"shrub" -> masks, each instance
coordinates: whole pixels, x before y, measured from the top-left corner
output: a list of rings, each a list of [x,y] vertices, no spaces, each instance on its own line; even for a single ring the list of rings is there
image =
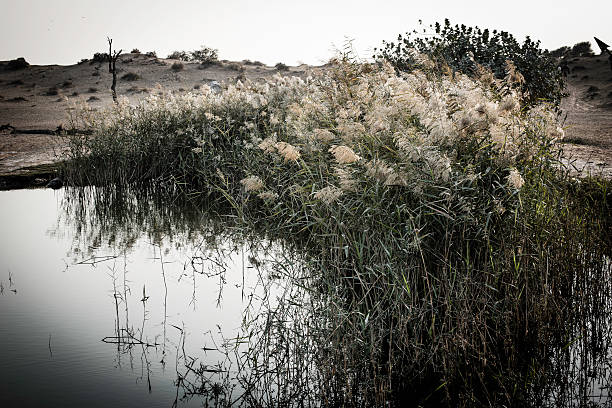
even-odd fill
[[[142,53],[138,50],[140,49],[135,48],[131,50],[131,53],[135,54],[139,54]]]
[[[92,58],[90,64],[97,63],[104,63],[109,61],[109,57],[108,53],[95,53]]]
[[[147,57],[156,58],[157,58],[157,55],[155,51],[150,51],[145,54]]]
[[[383,42],[383,49],[375,49],[375,58],[389,60],[398,71],[408,72],[420,66],[418,53],[425,54],[432,60],[438,71],[449,69],[471,75],[478,75],[479,65],[491,71],[498,79],[506,75],[506,61],[512,61],[518,71],[525,78],[521,90],[529,95],[528,102],[533,103],[543,99],[558,105],[564,93],[565,84],[555,58],[541,49],[539,41],[534,42],[528,36],[522,45],[508,32],[470,27],[463,25],[452,25],[447,18],[443,24],[437,23],[429,26],[433,31],[433,35],[422,36],[417,30],[398,36],[397,42]]]
[[[591,43],[587,41],[583,42],[580,42],[576,44],[571,48],[570,55],[573,56],[591,56],[595,55],[591,47]]]
[[[208,68],[211,66],[221,64],[217,61],[213,61],[209,62],[205,62],[198,65],[197,67],[199,70],[203,70]]]
[[[232,62],[227,65],[227,69],[228,68],[233,71],[242,72],[246,71],[245,70],[245,69],[242,65],[242,64],[236,62]]]
[[[190,57],[192,61],[197,61],[203,64],[206,64],[214,62],[218,60],[218,51],[209,47],[201,46],[200,50],[195,50],[190,53]]]
[[[145,88],[140,88],[136,86],[133,86],[128,89],[127,90],[128,93],[145,93],[149,91]]]
[[[571,48],[567,46],[563,46],[550,52],[550,54],[552,57],[559,58],[569,55]]]
[[[7,65],[7,69],[12,70],[18,70],[26,68],[29,66],[29,63],[22,57],[12,60],[10,60]]]
[[[180,62],[176,62],[171,65],[171,69],[176,72],[180,71],[184,69],[184,64]]]
[[[140,76],[137,74],[132,72],[128,72],[121,77],[122,80],[129,81],[135,81],[140,79]]]
[[[190,61],[191,57],[189,53],[185,51],[175,51],[170,54],[169,54],[167,58],[170,59],[175,59],[183,61]]]
[[[278,71],[285,71],[289,70],[289,67],[285,64],[281,62],[280,62],[276,64],[275,67]]]
[[[90,87],[89,89],[88,87],[88,93],[94,93],[98,92],[98,89],[94,87]]]

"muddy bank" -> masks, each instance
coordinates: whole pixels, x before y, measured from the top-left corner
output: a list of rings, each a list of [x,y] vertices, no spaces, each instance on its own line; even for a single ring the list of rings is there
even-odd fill
[[[61,172],[62,162],[55,162],[47,163],[24,167],[8,172],[0,172],[0,190],[5,190],[38,187],[46,187],[50,181],[61,176]]]

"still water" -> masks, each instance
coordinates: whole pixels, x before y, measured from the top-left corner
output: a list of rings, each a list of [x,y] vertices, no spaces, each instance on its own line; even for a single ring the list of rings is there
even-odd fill
[[[235,242],[203,224],[201,230],[195,231],[189,227],[177,228],[161,218],[135,223],[127,213],[119,222],[93,215],[104,203],[70,203],[68,190],[39,190],[0,191],[0,347],[2,359],[0,366],[0,406],[38,406],[141,407],[202,406],[206,399],[214,405],[217,398],[240,403],[241,385],[232,376],[236,366],[233,359],[241,353],[242,336],[254,336],[244,328],[273,306],[284,289],[272,279],[274,267],[266,270],[266,255],[244,242]],[[197,373],[198,384],[192,377]]]
[[[339,307],[342,285],[331,286],[318,279],[317,263],[291,246],[289,238],[279,243],[254,225],[247,231],[232,219],[239,216],[219,205],[188,203],[149,191],[89,188],[0,191],[0,407],[62,407],[323,406],[321,395],[345,401],[347,379],[360,378],[371,362],[367,353],[347,354],[356,341],[342,331],[351,310]],[[572,407],[611,406],[612,360],[610,262],[609,258],[579,276],[566,297],[558,296],[567,306],[569,320],[559,330],[559,342],[538,345],[541,371],[535,376],[527,364],[526,373],[517,369],[512,378],[536,378],[527,390],[531,406]],[[366,375],[357,398],[350,403],[358,405],[362,396],[372,391]],[[411,395],[390,395],[400,407]],[[339,374],[337,360],[349,367],[346,374]]]

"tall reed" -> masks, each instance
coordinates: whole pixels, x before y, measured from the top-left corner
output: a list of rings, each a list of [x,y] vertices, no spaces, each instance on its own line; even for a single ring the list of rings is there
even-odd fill
[[[300,282],[308,293],[302,306],[313,312],[303,321],[284,326],[282,317],[265,330],[305,330],[309,349],[306,363],[286,354],[286,367],[305,367],[299,382],[316,381],[317,402],[324,405],[373,406],[402,403],[407,394],[420,405],[481,406],[534,406],[573,401],[550,375],[562,371],[564,350],[589,329],[581,322],[587,315],[599,323],[609,304],[610,240],[610,181],[597,179],[573,180],[562,167],[557,142],[564,134],[546,104],[521,111],[511,62],[505,80],[496,80],[483,69],[480,80],[460,75],[441,76],[425,69],[398,77],[389,64],[361,64],[346,57],[333,61],[328,71],[306,80],[278,76],[268,83],[239,82],[218,95],[205,89],[201,94],[155,96],[137,107],[124,103],[101,115],[83,108],[74,115],[75,125],[92,127],[92,135],[70,137],[68,177],[75,184],[132,184],[146,181],[229,208],[234,225],[287,241],[307,260],[308,278]],[[274,338],[290,348],[290,336]]]

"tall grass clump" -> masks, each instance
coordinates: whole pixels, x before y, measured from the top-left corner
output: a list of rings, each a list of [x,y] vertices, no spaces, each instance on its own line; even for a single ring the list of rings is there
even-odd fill
[[[602,180],[575,181],[563,172],[556,143],[563,135],[550,104],[535,105],[526,111],[520,72],[509,62],[502,80],[481,65],[479,75],[469,76],[458,72],[440,75],[428,57],[417,56],[421,68],[398,74],[390,63],[364,64],[346,55],[333,61],[328,70],[306,80],[277,76],[267,83],[239,82],[216,94],[205,87],[198,94],[153,96],[135,107],[123,102],[105,113],[78,106],[72,113],[76,128],[91,127],[91,135],[70,135],[67,176],[74,184],[132,184],[147,181],[162,184],[230,206],[232,223],[293,243],[307,260],[308,274],[299,284],[308,292],[300,306],[310,314],[300,322],[306,353],[288,355],[278,367],[291,367],[293,383],[303,384],[325,406],[400,406],[408,394],[415,405],[484,406],[539,406],[572,400],[574,379],[568,377],[572,359],[565,358],[579,339],[592,338],[582,321],[609,310],[607,275],[610,271],[608,242],[610,182]],[[274,315],[262,330],[283,330],[283,315]],[[291,336],[276,337],[279,350],[291,349]],[[279,384],[278,402],[293,390],[287,383]],[[565,380],[555,383],[550,373],[565,373]]]

